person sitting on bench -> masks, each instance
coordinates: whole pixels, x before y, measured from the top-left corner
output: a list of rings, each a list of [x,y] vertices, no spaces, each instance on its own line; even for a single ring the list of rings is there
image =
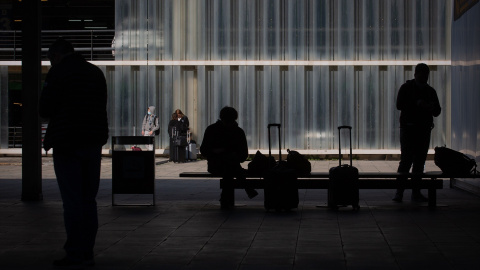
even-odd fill
[[[246,170],[241,167],[240,163],[244,162],[248,156],[248,149],[246,137],[244,130],[238,126],[237,120],[238,116],[238,112],[233,107],[224,107],[220,112],[220,120],[206,128],[200,150],[201,154],[208,160],[208,172],[213,174],[222,176],[224,179],[229,178],[245,179]],[[223,189],[220,200],[223,208],[232,207],[234,202],[233,194],[227,194]],[[253,189],[245,189],[249,198],[255,197],[258,193]]]

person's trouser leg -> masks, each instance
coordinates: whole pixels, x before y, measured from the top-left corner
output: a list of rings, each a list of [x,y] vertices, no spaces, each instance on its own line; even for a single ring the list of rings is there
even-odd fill
[[[424,171],[425,163],[427,156],[430,142],[431,128],[421,130],[417,130],[416,135],[416,141],[414,149],[413,159],[412,164],[413,162],[412,173],[415,174],[422,174]],[[412,189],[412,199],[416,199],[425,200],[425,198],[420,192],[419,188],[415,187],[422,178],[414,176],[412,179],[414,187]]]
[[[401,128],[400,131],[401,155],[401,159],[397,171],[399,173],[407,173],[409,172],[413,162],[413,155],[412,140],[413,138],[411,130],[406,128]],[[398,202],[402,201],[403,197],[404,190],[403,186],[407,178],[402,176],[397,178],[397,184],[398,186],[397,191],[393,200]]]
[[[96,200],[99,184],[101,160],[101,147],[94,147],[78,150],[60,149],[56,148],[53,153],[54,161],[54,167],[59,187],[63,202],[65,227],[67,235],[67,239],[64,248],[68,256],[75,259],[82,259],[93,256],[93,249],[98,228],[98,221]]]

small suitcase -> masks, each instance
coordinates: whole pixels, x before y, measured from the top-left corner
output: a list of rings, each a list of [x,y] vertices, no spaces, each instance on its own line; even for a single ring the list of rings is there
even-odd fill
[[[195,141],[190,141],[189,145],[188,146],[188,159],[192,161],[197,159],[197,152],[196,145]]]
[[[272,158],[271,153],[271,142],[270,129],[272,126],[278,128],[279,138],[279,160],[274,167],[268,169],[264,178],[265,182],[264,195],[264,206],[266,210],[274,209],[277,211],[289,211],[298,207],[299,199],[296,173],[294,169],[288,167],[286,161],[281,161],[281,145],[280,124],[268,124],[269,150],[269,157]]]
[[[192,161],[197,159],[197,152],[196,145],[196,141],[192,140],[191,137],[191,133],[189,130],[187,133],[187,141],[188,143],[186,151],[187,151],[187,160]]]
[[[359,176],[358,169],[352,166],[352,146],[351,131],[352,127],[348,126],[338,126],[339,134],[339,166],[330,168],[329,173],[328,205],[328,207],[336,209],[340,206],[352,205],[353,209],[357,210],[360,208],[359,203],[359,185],[358,187]],[[342,164],[342,159],[340,137],[341,129],[345,129],[343,128],[349,129],[350,135],[350,165],[346,164]]]

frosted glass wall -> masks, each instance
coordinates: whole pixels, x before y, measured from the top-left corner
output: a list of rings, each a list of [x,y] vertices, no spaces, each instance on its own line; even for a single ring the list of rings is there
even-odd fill
[[[394,108],[398,87],[406,80],[413,78],[413,66],[418,62],[450,61],[448,30],[451,7],[451,0],[430,1],[426,0],[356,0],[281,1],[277,0],[180,0],[148,1],[116,0],[115,66],[106,69],[110,86],[110,107],[112,135],[139,135],[141,122],[149,105],[156,105],[162,129],[157,147],[165,149],[168,145],[167,125],[173,111],[180,107],[189,118],[194,139],[201,143],[204,129],[217,120],[220,109],[228,104],[239,110],[239,124],[246,132],[250,149],[268,149],[267,123],[282,122],[283,147],[295,149],[327,150],[336,148],[337,125],[353,125],[354,149],[399,149],[398,111]],[[450,82],[450,64],[433,64],[429,83],[436,88],[444,109]],[[446,144],[446,118],[443,114],[436,120],[432,146]]]
[[[479,49],[480,43],[480,37],[478,34],[480,30],[480,4],[476,4],[461,17],[453,23],[452,32],[452,92],[451,96],[452,108],[452,143],[451,147],[476,158],[477,162],[480,161],[480,99],[480,53]]]

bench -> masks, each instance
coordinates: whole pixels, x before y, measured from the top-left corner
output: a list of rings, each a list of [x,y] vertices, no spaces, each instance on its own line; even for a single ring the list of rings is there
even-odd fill
[[[400,176],[411,178],[414,174],[410,173],[406,174],[396,173],[374,172],[359,172],[359,189],[396,189],[400,187],[399,182],[395,180]],[[182,178],[220,178],[220,188],[225,190],[230,189],[232,195],[234,189],[242,189],[246,188],[261,189],[265,189],[265,182],[260,176],[247,176],[245,180],[225,180],[220,176],[211,174],[207,172],[183,172],[178,175]],[[443,189],[443,179],[450,179],[455,178],[451,175],[447,175],[440,172],[428,172],[421,174],[421,179],[430,179],[423,181],[416,182],[410,181],[403,181],[401,188],[407,189],[418,188],[428,190],[428,205],[431,209],[436,207],[436,189]],[[312,172],[311,174],[299,177],[297,181],[297,185],[298,189],[329,189],[329,172]],[[465,178],[471,178],[476,177],[474,174]]]

